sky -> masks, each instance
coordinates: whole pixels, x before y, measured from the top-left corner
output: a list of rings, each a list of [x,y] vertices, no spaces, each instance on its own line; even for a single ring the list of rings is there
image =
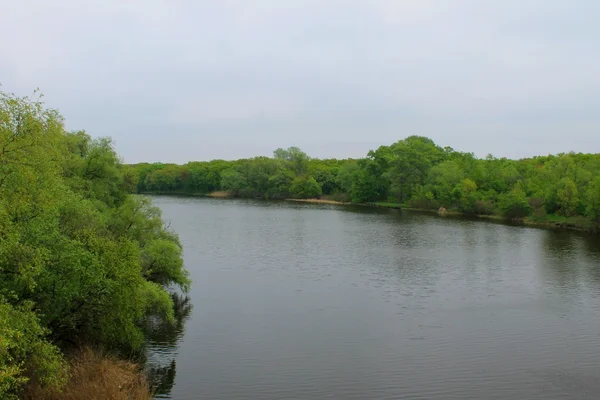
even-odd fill
[[[298,146],[313,157],[362,157],[368,151],[415,134],[430,137],[440,145],[477,154],[516,158],[571,151],[600,153],[600,2],[596,0],[315,0],[36,0],[3,1],[0,8],[0,90],[24,96],[40,88],[47,106],[60,110],[70,130],[84,129],[93,137],[110,136],[115,140],[117,150],[125,162],[178,162],[271,155],[274,148]]]

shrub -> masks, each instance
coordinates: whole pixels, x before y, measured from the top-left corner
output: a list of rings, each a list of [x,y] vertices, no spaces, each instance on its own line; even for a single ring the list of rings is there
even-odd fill
[[[302,199],[309,198],[315,198],[319,197],[322,193],[321,187],[318,183],[313,177],[309,176],[304,176],[296,178],[293,182],[291,186],[290,191],[293,197]]]
[[[512,191],[502,197],[500,204],[501,209],[504,217],[508,219],[522,219],[528,216],[531,211],[531,207],[526,196],[524,191],[517,185]]]

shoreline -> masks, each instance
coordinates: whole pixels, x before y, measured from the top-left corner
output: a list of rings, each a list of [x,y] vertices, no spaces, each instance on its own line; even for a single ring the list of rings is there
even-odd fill
[[[319,199],[300,199],[286,198],[288,199],[284,199],[284,201],[295,202],[307,203],[320,204],[325,204],[344,205],[353,205],[353,203],[347,202],[342,202],[333,200]]]
[[[573,223],[569,223],[568,220],[562,221],[544,220],[546,221],[536,221],[529,218],[514,220],[507,219],[495,214],[484,215],[478,214],[468,214],[455,210],[447,210],[445,215],[440,215],[438,211],[439,210],[408,207],[404,207],[397,203],[376,202],[372,203],[360,203],[340,202],[331,200],[317,199],[284,199],[287,201],[322,204],[349,205],[382,208],[395,209],[419,213],[434,214],[441,217],[455,217],[479,219],[492,221],[502,223],[506,223],[540,229],[561,230],[576,231],[591,234],[599,234],[592,229]]]
[[[565,230],[582,232],[590,234],[598,234],[598,232],[586,226],[579,225],[574,222],[569,223],[569,220],[561,221],[546,220],[540,221],[533,220],[528,217],[521,219],[507,219],[499,215],[495,214],[484,215],[480,214],[468,214],[453,210],[447,210],[445,215],[440,215],[437,210],[406,207],[395,206],[397,207],[388,207],[384,205],[377,205],[378,207],[389,208],[395,208],[415,212],[433,214],[443,217],[456,217],[478,219],[487,220],[501,223],[505,223],[529,227],[541,229],[560,230]]]
[[[599,232],[591,228],[584,226],[573,221],[569,222],[568,219],[562,220],[549,220],[538,221],[527,218],[519,220],[512,220],[506,219],[499,215],[494,214],[488,215],[466,214],[456,210],[447,210],[444,216],[439,215],[438,210],[408,207],[404,207],[397,203],[385,202],[357,203],[345,202],[323,199],[297,199],[287,198],[282,201],[313,204],[325,204],[345,206],[358,206],[365,207],[394,209],[421,213],[434,214],[441,217],[458,217],[478,219],[493,221],[501,223],[506,223],[535,228],[555,230],[564,230],[582,232],[590,234],[598,234]],[[137,194],[148,195],[170,195],[228,199],[236,197],[226,192],[197,193],[189,192],[143,192]]]

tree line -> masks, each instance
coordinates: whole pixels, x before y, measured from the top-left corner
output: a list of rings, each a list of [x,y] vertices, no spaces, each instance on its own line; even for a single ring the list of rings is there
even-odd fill
[[[528,219],[536,221],[565,221],[596,231],[600,226],[600,154],[567,153],[516,160],[492,157],[478,158],[471,153],[457,151],[449,147],[441,147],[428,138],[419,136],[410,136],[393,144],[369,151],[366,157],[358,159],[314,159],[296,147],[275,150],[272,157],[259,157],[229,161],[190,162],[183,165],[155,163],[143,163],[126,166],[130,190],[140,193],[149,192],[174,193],[207,193],[226,190],[231,196],[273,199],[298,198],[318,198],[357,203],[391,203],[407,207],[436,210],[442,207],[466,214],[481,215],[495,215],[510,219]]]
[[[138,349],[144,344],[144,325],[149,319],[172,323],[174,319],[172,288],[188,289],[190,282],[182,260],[182,248],[176,234],[165,228],[160,212],[148,199],[130,194],[126,172],[108,138],[93,139],[84,132],[67,132],[60,113],[44,107],[39,98],[31,99],[0,93],[0,399],[16,398],[26,385],[34,383],[58,390],[68,382],[69,375],[64,353],[83,345],[126,351]]]

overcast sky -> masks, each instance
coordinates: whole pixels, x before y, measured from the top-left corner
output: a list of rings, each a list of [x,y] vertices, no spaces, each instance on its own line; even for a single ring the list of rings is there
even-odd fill
[[[382,144],[390,144],[409,135],[426,135],[442,145],[484,156],[488,153],[514,158],[567,151],[600,152],[600,0],[194,0],[55,0],[2,1],[0,7],[0,81],[3,90],[25,96],[39,86],[49,107],[58,108],[66,118],[68,129],[84,129],[93,136],[112,136],[125,162],[153,161],[180,162],[218,158],[229,159],[271,154],[275,148],[297,145],[314,157],[359,157]]]

